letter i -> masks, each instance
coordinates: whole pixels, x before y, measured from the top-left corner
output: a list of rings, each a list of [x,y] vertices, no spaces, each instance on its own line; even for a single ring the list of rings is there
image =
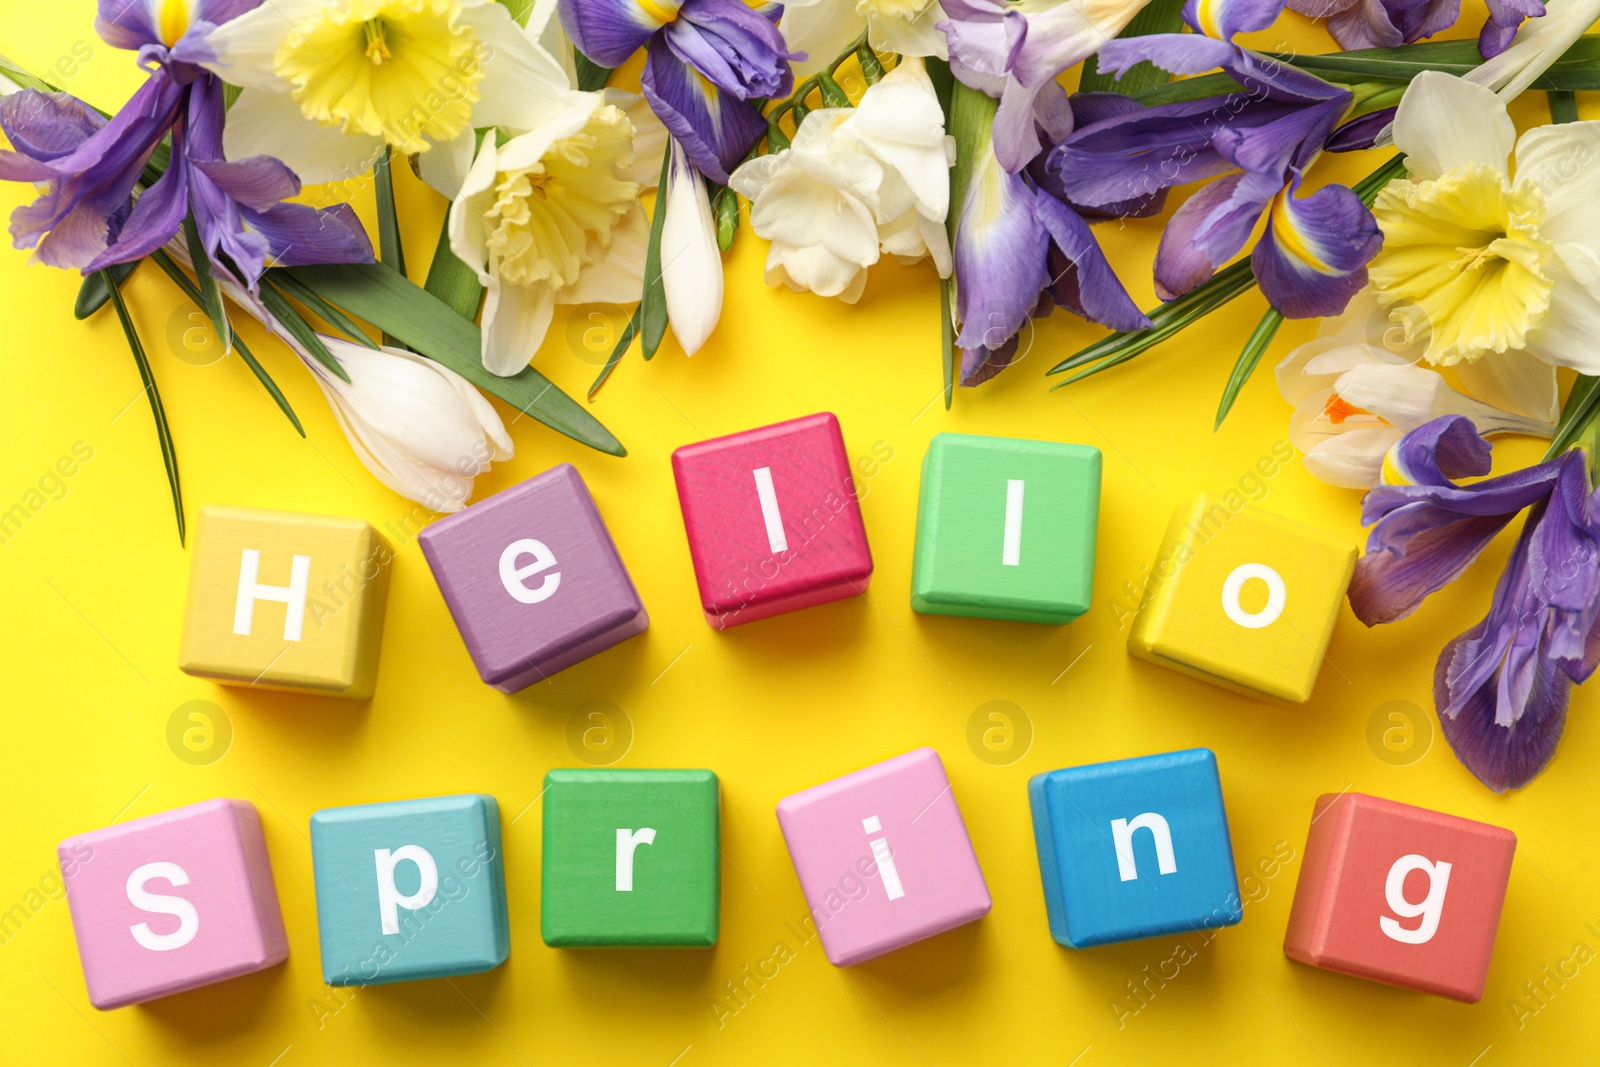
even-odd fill
[[[904,897],[905,893],[886,838],[878,836],[869,842],[877,868],[883,879],[887,897],[891,901]],[[862,820],[863,829],[868,835],[882,832],[881,820],[874,814]]]

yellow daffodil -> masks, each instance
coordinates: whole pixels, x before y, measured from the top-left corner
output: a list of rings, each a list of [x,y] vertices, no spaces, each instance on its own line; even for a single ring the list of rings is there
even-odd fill
[[[1407,179],[1390,182],[1373,206],[1385,243],[1368,268],[1372,289],[1408,343],[1424,344],[1422,358],[1436,365],[1470,364],[1491,355],[1508,355],[1600,374],[1600,273],[1600,174],[1589,165],[1600,123],[1588,122],[1543,126],[1518,139],[1503,103],[1488,89],[1439,72],[1423,72],[1413,80],[1399,107],[1394,126],[1394,145],[1406,154]],[[1515,141],[1517,167],[1514,176],[1508,162]]]
[[[440,149],[471,160],[474,127],[533,128],[560,109],[568,87],[560,66],[494,0],[272,0],[223,25],[208,38],[217,58],[207,66],[227,81],[245,87],[229,116],[224,145],[230,159],[265,153],[281,159],[308,184],[353,177],[365,171],[385,145],[405,154],[430,154]]]

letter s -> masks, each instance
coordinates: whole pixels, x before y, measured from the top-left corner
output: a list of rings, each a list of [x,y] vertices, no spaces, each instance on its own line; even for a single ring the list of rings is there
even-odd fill
[[[177,931],[158,935],[144,922],[129,927],[138,945],[153,951],[166,951],[180,948],[190,943],[198,933],[199,919],[197,910],[189,900],[176,896],[150,893],[144,887],[152,879],[163,879],[175,887],[189,884],[189,877],[182,867],[170,862],[154,862],[137,867],[127,878],[126,891],[130,902],[142,911],[176,916],[180,922]]]

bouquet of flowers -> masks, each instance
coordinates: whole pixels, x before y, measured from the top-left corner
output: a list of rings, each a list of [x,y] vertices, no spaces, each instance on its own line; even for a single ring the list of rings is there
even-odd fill
[[[1282,0],[854,0],[357,0],[99,0],[98,33],[148,72],[135,96],[109,114],[0,59],[0,178],[35,184],[39,197],[12,214],[12,240],[45,264],[80,271],[79,317],[113,305],[146,387],[182,536],[184,524],[178,465],[155,377],[120,290],[145,259],[177,284],[300,431],[290,403],[231,327],[230,315],[253,316],[301,358],[362,462],[385,485],[438,511],[462,507],[475,477],[514,446],[483,391],[592,448],[622,456],[622,443],[532,366],[559,304],[637,303],[632,318],[590,390],[591,400],[634,344],[650,360],[668,333],[691,356],[717,328],[723,296],[722,258],[744,224],[767,244],[766,283],[854,303],[878,261],[930,262],[941,286],[944,401],[1008,368],[1030,321],[1062,308],[1111,332],[1047,370],[1063,385],[1126,363],[1254,288],[1269,306],[1223,381],[1219,426],[1286,318],[1323,318],[1320,334],[1277,366],[1294,442],[1317,478],[1361,489],[1372,537],[1349,598],[1364,623],[1394,622],[1459,575],[1520,511],[1528,516],[1487,618],[1443,650],[1435,688],[1446,737],[1471,770],[1496,790],[1526,784],[1554,755],[1570,690],[1600,662],[1600,559],[1593,463],[1600,403],[1600,236],[1586,222],[1597,124],[1577,122],[1573,91],[1600,88],[1600,0],[1493,0],[1477,41],[1426,41],[1459,21],[1460,0],[1287,0],[1293,12],[1321,20],[1341,50],[1315,55],[1260,52],[1239,42],[1281,18]],[[389,169],[399,156],[450,205],[423,286],[407,279]],[[1146,219],[1164,227],[1151,271],[1161,305],[1141,310],[1099,245],[1095,223]],[[294,201],[304,184],[371,180],[377,193],[377,251],[347,203],[319,210]],[[1494,433],[1550,437],[1545,462],[1485,481]],[[1394,147],[1354,186],[1315,182],[1322,155]],[[1516,137],[1504,103],[1531,88],[1547,92],[1552,123]],[[608,83],[638,56],[637,92]],[[1162,221],[1169,191],[1188,185],[1188,197]],[[1578,372],[1562,405],[1557,369]]]

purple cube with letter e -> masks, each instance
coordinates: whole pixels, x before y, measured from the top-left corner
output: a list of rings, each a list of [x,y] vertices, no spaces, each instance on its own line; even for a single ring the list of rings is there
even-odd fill
[[[516,692],[648,629],[648,615],[584,482],[572,464],[562,464],[425,528],[418,537],[421,547],[482,680],[502,692]]]

